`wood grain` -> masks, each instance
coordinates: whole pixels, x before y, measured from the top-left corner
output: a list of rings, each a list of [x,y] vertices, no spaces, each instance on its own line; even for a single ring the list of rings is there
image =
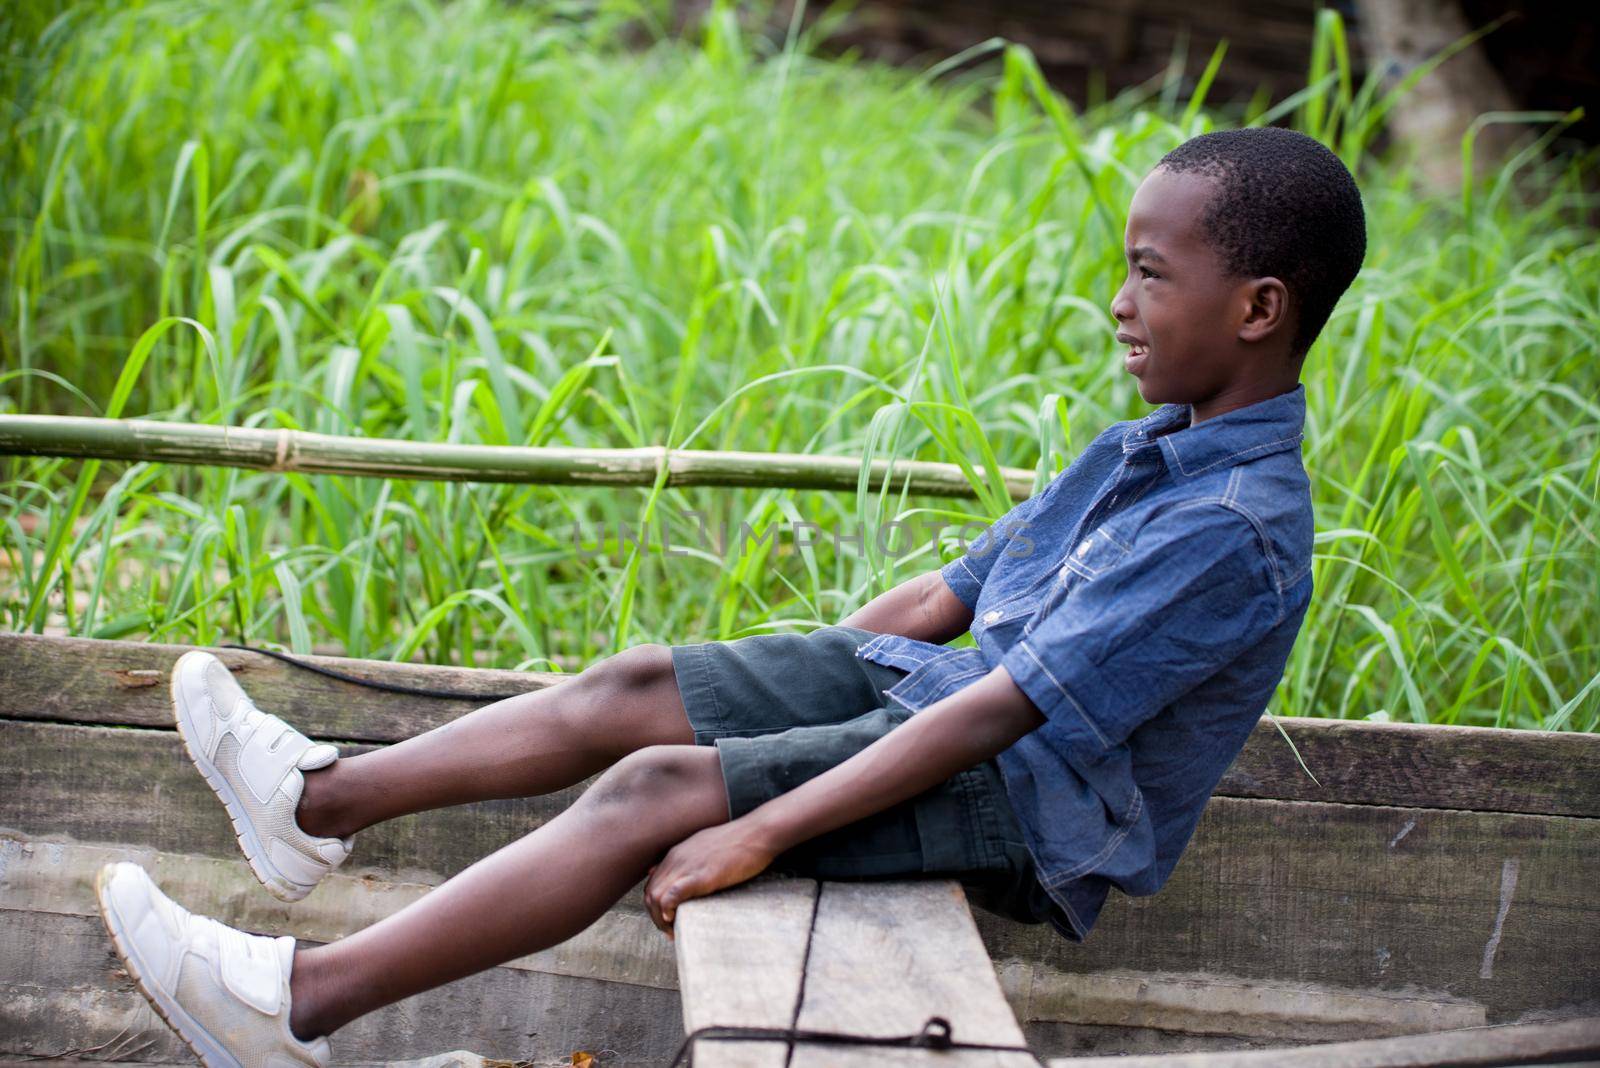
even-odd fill
[[[978,913],[980,932],[1007,980],[1019,1018],[1242,1035],[1289,1035],[1321,1041],[1404,1033],[1475,1022],[1504,1022],[1531,1010],[1576,1010],[1600,997],[1600,821],[1516,814],[1215,798],[1208,807],[1191,844],[1168,884],[1155,897],[1127,898],[1114,893],[1088,941],[1069,945],[1045,925],[1023,925]]]
[[[1528,1011],[1574,1014],[1600,1002],[1600,915],[1591,890],[1600,883],[1600,738],[1570,734],[1286,719],[1282,723],[1319,782],[1309,779],[1272,724],[1263,724],[1224,781],[1170,883],[1153,899],[1113,896],[1088,944],[1071,945],[1045,926],[1024,926],[979,913],[978,928],[1015,1016],[1033,1033],[1166,1034],[1330,1041],[1511,1020]],[[198,855],[242,867],[227,816],[184,757],[170,721],[165,672],[186,647],[0,634],[0,824],[27,837]],[[323,659],[338,669],[481,696],[460,701],[391,695],[310,674],[256,654],[222,650],[257,701],[329,740],[351,754],[431,728],[482,704],[482,695],[547,687],[556,676]],[[536,827],[567,805],[581,786],[548,797],[483,803],[407,817],[361,832],[347,874],[398,884],[432,885]],[[30,972],[34,979],[3,988],[46,1006],[30,1026],[39,1035],[81,1009],[91,1019],[107,1005],[94,995],[72,1010],[69,976]],[[623,952],[605,970],[577,955],[570,979],[659,989],[660,964],[622,961]],[[842,954],[877,944],[874,961],[895,961],[879,940],[897,937],[882,915],[839,942]],[[773,906],[742,920],[746,954],[766,952],[770,925],[795,922]],[[641,923],[637,891],[620,905],[623,931]],[[904,976],[945,967],[912,954],[901,959]],[[781,992],[747,996],[753,1006],[793,1006]],[[765,1064],[773,1045],[746,1042],[753,1064]],[[748,975],[747,963],[732,959],[725,974]],[[695,904],[678,921],[694,926]]]
[[[1439,725],[1359,722],[1305,718],[1263,720],[1216,790],[1218,796],[1508,812],[1600,818],[1600,735]],[[1279,724],[1294,745],[1285,742]]]
[[[685,1032],[709,1026],[790,1027],[798,997],[817,887],[811,880],[763,878],[741,887],[683,904],[673,921]],[[787,1059],[787,1046],[779,1042],[698,1041],[694,1063],[705,1068],[783,1068]]]
[[[1600,1061],[1600,1016],[1583,1019],[1448,1031],[1434,1034],[1268,1050],[1124,1057],[1097,1057],[1052,1060],[1051,1068],[1314,1068],[1494,1068],[1518,1064],[1590,1064]]]
[[[1590,889],[1600,883],[1600,822],[1568,817],[1215,798],[1169,885],[1153,899],[1112,898],[1088,944],[1074,947],[1045,926],[1024,926],[979,916],[991,957],[1034,970],[1018,1013],[1023,1020],[1071,1019],[1142,1026],[1121,1003],[1106,1008],[1063,994],[1054,977],[1130,970],[1182,978],[1211,975],[1381,993],[1413,988],[1423,1000],[1460,999],[1482,1006],[1491,1021],[1522,1010],[1570,1005],[1600,990],[1600,916]],[[238,849],[224,812],[182,755],[175,732],[14,722],[0,723],[8,790],[0,791],[0,825],[29,833],[235,859]],[[565,805],[575,791],[549,797],[491,802],[402,818],[362,832],[350,864],[395,881],[436,882],[539,825]],[[1311,1015],[1278,1021],[1311,1037],[1351,1037],[1350,1028],[1377,1022]],[[1500,906],[1506,861],[1516,861],[1517,874],[1487,979],[1480,974]],[[1206,1028],[1246,1026],[1242,1013],[1207,1016]]]
[[[224,808],[184,754],[176,731],[0,721],[0,769],[8,783],[0,793],[0,825],[37,838],[68,838],[81,842],[138,845],[175,853],[190,853],[233,859],[241,854]],[[370,870],[388,881],[436,883],[536,828],[569,804],[581,787],[541,797],[490,801],[403,817],[359,832],[346,870],[359,874]],[[342,748],[344,754],[366,751],[368,746]]]
[[[0,910],[95,917],[99,913],[93,884],[96,873],[104,864],[124,860],[141,865],[167,896],[190,910],[251,932],[295,937],[321,943],[338,940],[389,916],[431,892],[435,884],[395,882],[368,875],[354,876],[341,869],[325,877],[311,896],[289,906],[269,896],[241,860],[157,851],[141,846],[87,845],[82,843],[38,840],[0,829]],[[638,908],[622,907],[608,911],[588,929],[558,945],[503,963],[509,968],[676,990],[678,984],[671,944]]]
[[[1002,993],[959,884],[945,880],[849,883],[764,879],[686,905],[675,921],[686,1032],[709,1025],[789,1028],[799,1004],[797,1029],[870,1036],[916,1034],[931,1017],[945,1017],[959,1041],[1020,1046],[1024,1037]],[[701,1042],[695,1064],[742,1068],[789,1064],[797,1068],[852,1068],[874,1064],[947,1065],[956,1068],[1021,1068],[1035,1063],[1030,1055],[974,1051],[934,1051],[799,1043],[791,1060],[783,1042]]]
[[[1024,1044],[1023,1035],[1000,987],[960,886],[948,879],[865,883],[826,882],[819,897],[799,1023],[801,1029],[870,1036],[916,1034],[932,1016],[949,1020],[953,1039],[970,1043],[1013,1046]],[[864,1047],[807,1045],[796,1048],[794,1068],[865,1068],[870,1065],[948,1065],[966,1068],[1027,1068],[1035,1063],[1030,1054],[963,1050],[942,1052]]]
[[[336,1064],[383,1064],[465,1047],[490,1057],[567,1064],[572,1050],[615,1051],[606,1064],[660,1066],[682,1038],[675,992],[631,983],[599,981],[510,968],[494,968],[381,1009],[336,1032],[331,1038]],[[52,1056],[119,1042],[124,1059],[141,1062],[194,1065],[194,1057],[152,1010],[121,968],[99,918],[0,910],[0,1048],[0,1058]]]
[[[1572,733],[1285,718],[1261,723],[1217,789],[1217,796],[1529,813],[1600,818],[1600,736]],[[188,646],[0,633],[0,716],[20,719],[172,728],[166,673]],[[488,697],[454,700],[391,694],[319,676],[266,656],[237,650],[214,649],[261,707],[281,715],[314,738],[389,743],[429,730],[485,704]],[[574,676],[309,656],[311,662],[362,677],[430,689],[481,695],[529,692],[560,684]]]
[[[394,742],[434,728],[490,702],[491,696],[540,690],[573,677],[556,673],[517,672],[317,656],[298,658],[342,673],[386,683],[467,695],[458,700],[390,693],[318,675],[265,655],[241,650],[209,648],[225,664],[256,703],[314,738],[366,742]],[[0,633],[0,716],[19,719],[174,729],[172,704],[168,687],[171,667],[191,646]]]

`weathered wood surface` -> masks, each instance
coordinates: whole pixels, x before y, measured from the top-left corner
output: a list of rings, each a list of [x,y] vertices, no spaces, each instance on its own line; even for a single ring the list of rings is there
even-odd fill
[[[0,991],[0,1053],[48,1055],[114,1043],[121,1059],[193,1061],[119,970],[96,909],[92,878],[102,863],[125,859],[143,864],[170,897],[195,911],[262,934],[290,934],[313,943],[332,941],[387,915],[427,892],[429,887],[335,873],[304,901],[287,906],[263,893],[246,866],[235,860],[157,852],[151,849],[44,842],[0,834]],[[333,1041],[339,1063],[382,1063],[464,1045],[502,1058],[565,1058],[574,1049],[608,1046],[632,1064],[654,1064],[681,1039],[671,948],[638,909],[613,910],[594,928],[562,945],[512,961],[488,973],[385,1009],[339,1032]]]
[[[385,1068],[516,1068],[529,1062],[504,1058],[487,1058],[467,1050],[457,1050],[421,1058],[402,1060],[361,1061],[357,1060],[340,1060],[341,1068],[381,1064]],[[185,1050],[182,1060],[155,1062],[144,1060],[115,1059],[118,1068],[193,1068],[195,1061]],[[102,1051],[95,1051],[93,1055],[101,1059],[51,1058],[44,1062],[50,1068],[88,1068],[105,1064],[109,1058],[102,1057]],[[39,1068],[41,1061],[37,1059],[21,1060],[7,1059],[0,1054],[0,1068]],[[608,1060],[607,1064],[620,1062]]]
[[[1338,806],[1215,798],[1171,882],[1155,899],[1112,899],[1088,944],[1071,946],[1051,931],[980,917],[984,931],[1025,1022],[1065,1019],[1142,1027],[1186,1017],[1192,1030],[1242,1034],[1267,1025],[1310,1038],[1330,1039],[1438,1025],[1438,998],[1460,998],[1496,1021],[1525,1008],[1571,1005],[1600,984],[1595,902],[1585,889],[1600,884],[1595,820],[1373,806]],[[0,794],[0,824],[36,836],[65,836],[90,843],[125,843],[234,859],[238,849],[223,811],[183,758],[175,732],[0,722],[12,788]],[[425,883],[451,874],[555,815],[574,793],[484,804],[407,817],[363,833],[351,864],[383,871],[386,878]],[[1139,982],[1110,983],[1110,974],[1132,975],[1160,974],[1174,1001],[1153,1012],[1134,996]],[[1478,976],[1499,910],[1505,860],[1518,862],[1488,979]],[[1286,988],[1305,982],[1338,992],[1341,1009],[1282,996]],[[1216,995],[1244,980],[1234,1008],[1216,1010]],[[1580,951],[1550,967],[1541,957],[1552,945]],[[1253,1009],[1257,998],[1267,998],[1277,1017]],[[1450,1025],[1476,1022],[1451,1016]]]
[[[638,984],[582,979],[527,970],[494,968],[411,998],[353,1022],[332,1036],[337,1064],[369,1064],[421,1058],[459,1047],[506,1059],[566,1062],[572,1050],[607,1048],[618,1055],[605,1063],[659,1067],[682,1038],[677,993]],[[111,949],[100,918],[0,910],[0,1057],[75,1055],[98,1047],[115,1048],[123,1060],[194,1065],[194,1059],[131,983]]]
[[[1482,810],[1600,818],[1600,735],[1307,719],[1264,720],[1218,788],[1218,796]],[[166,682],[171,665],[189,646],[0,633],[0,717],[172,728],[172,714]],[[431,729],[489,702],[486,696],[455,701],[388,693],[316,675],[258,653],[212,648],[256,701],[318,739],[391,743]],[[329,657],[306,657],[312,663],[360,677],[435,690],[479,695],[514,694],[561,684],[573,675],[423,665]],[[1294,750],[1283,740],[1278,723],[1293,741]],[[1299,765],[1296,749],[1315,779]]]
[[[1189,851],[1163,894],[1151,899],[1112,899],[1092,939],[1073,947],[1046,928],[1017,925],[980,914],[981,928],[1022,1020],[1176,1027],[1206,1033],[1285,1034],[1332,1039],[1503,1019],[1525,1009],[1570,1006],[1600,990],[1600,931],[1591,889],[1600,882],[1600,823],[1570,818],[1218,798],[1210,805]],[[0,740],[11,788],[0,793],[0,824],[36,836],[131,844],[235,860],[238,850],[224,812],[184,759],[175,732],[11,722],[0,723]],[[350,863],[355,874],[376,867],[390,881],[436,882],[535,827],[566,804],[570,792],[552,797],[490,802],[410,816],[362,832]],[[1486,978],[1481,974],[1501,905],[1508,860],[1516,870]]]
[[[863,461],[858,457],[738,451],[678,450],[657,446],[626,448],[529,447],[450,443],[329,435],[293,429],[206,425],[136,419],[0,414],[0,455],[78,457],[420,480],[652,487],[664,472],[663,486],[735,486],[856,491]],[[911,494],[972,498],[975,494],[959,464],[880,457],[870,462],[867,489],[908,487]],[[1034,471],[1003,467],[998,471],[1013,499],[1022,500],[1033,492]]]
[[[1531,1009],[1578,1009],[1600,997],[1600,822],[1569,817],[1217,798],[1207,808],[1190,847],[1161,894],[1136,900],[1113,894],[1090,940],[1071,946],[1044,926],[1018,925],[980,912],[980,929],[1023,1021],[1057,1021],[1327,1041],[1508,1021]]]
[[[799,879],[766,879],[682,906],[675,927],[686,1032],[710,1025],[779,1028],[878,1036],[917,1033],[931,1016],[947,1018],[958,1041],[1021,1046],[1023,1035],[1005,999],[959,886],[946,880],[821,884]],[[870,1065],[949,1065],[953,1068],[1021,1068],[1035,1063],[1029,1055],[979,1051],[933,1051],[798,1043],[791,1059],[784,1043],[701,1040],[697,1045],[695,1064],[720,1068],[764,1068],[788,1064],[798,1068],[853,1068]]]
[[[37,838],[61,837],[87,843],[134,844],[168,852],[189,853],[232,859],[239,857],[239,847],[223,807],[186,758],[177,732],[0,721],[0,768],[9,781],[0,795],[0,825]],[[490,801],[403,817],[359,832],[346,870],[380,872],[387,881],[435,883],[536,828],[566,806],[578,794],[576,788],[543,797]],[[366,751],[366,746],[349,746],[345,754]]]
[[[468,695],[459,700],[390,693],[319,675],[268,656],[236,649],[211,648],[260,707],[281,716],[313,738],[388,744],[422,733],[489,703],[493,697],[542,689],[570,679],[571,675],[414,664],[320,656],[296,658],[345,674],[386,683]],[[191,646],[0,633],[0,716],[20,719],[175,729],[168,682],[172,665]]]
[[[916,1034],[933,1015],[947,1019],[957,1041],[996,1045],[1023,1045],[1025,1039],[998,981],[960,886],[947,879],[881,883],[823,882],[818,899],[798,1026],[802,1029],[857,1034]],[[793,1068],[868,1068],[873,1065],[951,1065],[974,1068],[1029,1068],[1036,1062],[1027,1054],[984,1051],[935,1052],[857,1047],[806,1046],[796,1049]]]
[[[1574,1020],[1458,1030],[1403,1037],[1265,1050],[1122,1057],[1096,1057],[1052,1060],[1051,1068],[1441,1068],[1495,1068],[1525,1064],[1589,1064],[1600,1062],[1600,1016]]]
[[[425,1057],[403,1060],[364,1060],[342,1059],[336,1062],[343,1068],[371,1065],[386,1068],[518,1068],[529,1063],[526,1059],[489,1058],[468,1050],[455,1050]],[[51,1068],[86,1068],[103,1065],[112,1058],[103,1054],[120,1052],[120,1048],[115,1044],[105,1050],[91,1051],[96,1059],[85,1059],[50,1057],[45,1063]],[[184,1049],[181,1060],[157,1062],[114,1058],[118,1068],[194,1068],[194,1058]],[[39,1068],[40,1059],[19,1060],[7,1059],[0,1054],[0,1068]],[[544,1063],[570,1063],[566,1057],[557,1061]],[[606,1064],[622,1063],[608,1057]]]
[[[762,878],[738,890],[684,903],[675,915],[674,932],[685,1033],[709,1026],[788,1028],[793,1023],[816,896],[816,884],[806,880]],[[695,1064],[701,1068],[785,1068],[788,1048],[779,1042],[697,1041]]]
[[[1259,723],[1246,747],[1217,788],[1217,796],[1554,815],[1600,818],[1600,736],[1580,733],[1294,718]],[[1293,742],[1293,749],[1281,737],[1279,725]]]
[[[382,1065],[386,1068],[516,1068],[529,1062],[504,1058],[487,1058],[467,1050],[457,1050],[416,1059],[371,1061],[345,1060],[338,1062],[344,1068],[368,1065]],[[185,1049],[182,1060],[157,1062],[116,1058],[117,1068],[194,1068],[194,1059]],[[105,1051],[93,1051],[93,1056],[101,1059],[83,1059],[50,1057],[45,1063],[51,1068],[88,1068],[105,1064],[109,1058],[102,1056]],[[41,1061],[37,1059],[22,1060],[8,1059],[0,1054],[0,1068],[39,1068]],[[118,1052],[117,1046],[107,1048],[109,1052]],[[608,1060],[608,1064],[618,1062]]]
[[[1192,1044],[1362,1038],[1510,1020],[1531,1009],[1571,1014],[1600,1003],[1600,914],[1590,892],[1600,881],[1600,775],[1595,774],[1596,737],[1287,719],[1282,722],[1322,785],[1311,782],[1271,723],[1261,727],[1219,791],[1170,884],[1153,899],[1112,898],[1090,942],[1072,946],[1046,927],[1026,927],[978,913],[982,935],[1016,1015],[1043,1051],[1104,1049],[1119,1036],[1166,1036]],[[212,857],[244,870],[224,812],[184,758],[170,718],[165,671],[186,647],[0,634],[0,808],[0,824],[30,837],[117,844]],[[481,696],[463,701],[392,695],[316,676],[255,653],[220,650],[258,702],[329,741],[390,742],[438,725],[483,703],[482,694],[509,693],[569,677],[322,659],[337,670]],[[572,800],[576,788],[546,798],[493,802],[407,817],[361,833],[348,874],[419,885],[437,882],[542,823]],[[579,956],[570,977],[592,982],[660,983],[662,944],[653,963],[640,958],[603,973]],[[624,931],[646,924],[635,892],[616,913]],[[1417,805],[1381,804],[1395,797],[1417,797]],[[61,720],[155,728],[65,725]]]
[[[326,877],[309,897],[290,906],[266,894],[248,868],[237,859],[161,851],[141,846],[88,845],[74,842],[39,840],[0,828],[0,911],[98,917],[93,880],[102,865],[125,859],[142,865],[167,895],[190,910],[256,933],[287,934],[323,944],[343,938],[401,909],[432,890],[434,883],[398,882],[371,875],[355,876],[342,870]],[[672,948],[641,909],[625,907],[611,910],[589,929],[560,945],[504,963],[510,969],[641,985],[669,991],[678,988]]]

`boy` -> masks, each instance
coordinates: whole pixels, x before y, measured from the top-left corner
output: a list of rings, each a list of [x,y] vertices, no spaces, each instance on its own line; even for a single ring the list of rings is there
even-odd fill
[[[1169,153],[1134,193],[1125,235],[1128,273],[1111,306],[1127,369],[1155,413],[1110,427],[1040,493],[1014,507],[959,559],[882,594],[836,627],[682,646],[640,645],[604,660],[565,684],[501,702],[381,751],[345,758],[254,707],[218,660],[198,650],[184,655],[172,672],[178,723],[190,755],[226,805],[254,871],[276,896],[297,901],[349,855],[354,833],[384,819],[446,805],[554,791],[610,767],[578,802],[536,831],[481,860],[407,908],[337,943],[297,950],[292,937],[250,936],[180,909],[134,864],[107,865],[96,882],[107,927],[140,988],[207,1065],[328,1063],[328,1034],[372,1009],[573,937],[644,877],[650,916],[667,932],[681,902],[743,881],[770,867],[832,879],[942,873],[960,878],[981,907],[1083,939],[1113,884],[1129,894],[1153,894],[1172,871],[1214,786],[1245,741],[1279,679],[1311,596],[1312,512],[1299,448],[1306,405],[1300,363],[1365,255],[1364,215],[1354,180],[1335,156],[1309,137],[1268,127],[1201,135]],[[943,645],[970,628],[976,646],[955,651]]]

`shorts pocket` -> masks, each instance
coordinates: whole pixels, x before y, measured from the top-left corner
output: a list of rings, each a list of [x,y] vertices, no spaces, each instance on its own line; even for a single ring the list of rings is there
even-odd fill
[[[990,870],[1004,865],[1005,859],[1000,839],[1001,826],[994,813],[991,791],[994,785],[984,764],[963,771],[917,799],[916,810],[919,832],[923,841],[924,871],[930,874],[944,873],[953,874]]]

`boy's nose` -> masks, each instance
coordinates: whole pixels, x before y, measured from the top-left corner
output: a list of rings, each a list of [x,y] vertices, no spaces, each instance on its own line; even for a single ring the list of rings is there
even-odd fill
[[[1110,311],[1114,319],[1120,322],[1133,318],[1134,311],[1130,301],[1124,297],[1125,285],[1117,290],[1110,305]]]

